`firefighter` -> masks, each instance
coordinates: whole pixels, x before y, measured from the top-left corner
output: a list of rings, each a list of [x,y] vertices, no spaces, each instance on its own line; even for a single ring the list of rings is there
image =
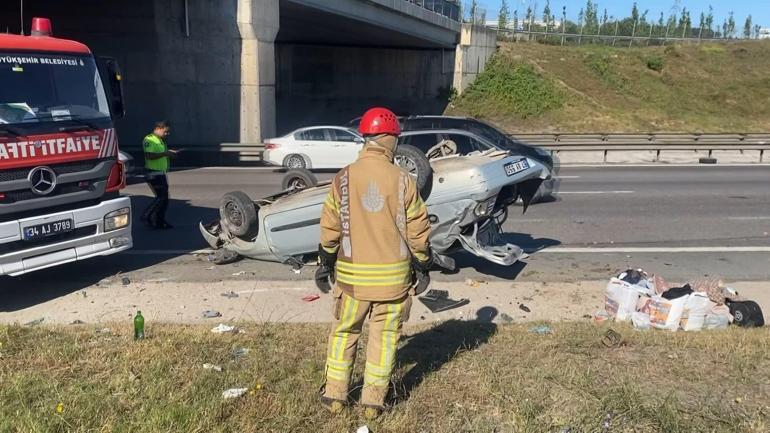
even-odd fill
[[[392,112],[384,108],[372,108],[362,116],[359,130],[366,140],[357,160],[339,172],[334,179],[322,210],[321,221],[321,242],[319,246],[320,272],[333,273],[337,279],[333,292],[335,323],[329,339],[324,384],[321,390],[321,404],[333,413],[340,413],[347,404],[350,379],[358,341],[365,318],[369,316],[370,326],[361,403],[367,418],[377,418],[384,409],[402,324],[408,320],[412,298],[428,284],[414,284],[414,273],[421,280],[426,279],[432,260],[429,242],[430,225],[426,207],[419,194],[414,179],[407,173],[392,163],[400,128],[398,120]]]
[[[170,133],[170,125],[164,121],[159,121],[155,125],[152,133],[146,136],[143,141],[143,147],[145,159],[146,181],[155,196],[155,198],[145,210],[142,217],[143,223],[150,228],[157,229],[169,229],[173,227],[166,221],[165,216],[169,200],[167,174],[170,163],[170,158],[178,154],[177,150],[169,149],[165,141]]]

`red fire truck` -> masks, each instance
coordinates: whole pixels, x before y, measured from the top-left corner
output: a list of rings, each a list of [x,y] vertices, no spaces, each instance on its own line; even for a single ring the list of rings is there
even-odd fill
[[[95,59],[88,47],[78,42],[53,38],[50,19],[34,18],[31,36],[0,34],[0,275],[17,275],[78,260],[117,253],[132,247],[130,199],[119,195],[126,183],[124,168],[118,157],[118,140],[112,119],[123,117],[124,109],[120,71],[114,59],[103,58]]]

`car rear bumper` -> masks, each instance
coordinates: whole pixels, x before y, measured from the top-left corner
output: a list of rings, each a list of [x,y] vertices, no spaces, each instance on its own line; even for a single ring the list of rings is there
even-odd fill
[[[97,205],[68,211],[0,223],[0,275],[18,276],[30,272],[70,262],[112,254],[129,249],[133,246],[131,232],[132,216],[129,212],[129,223],[126,227],[108,232],[104,231],[104,218],[108,213],[124,208],[131,208],[130,198],[122,197],[117,199],[105,201]],[[24,228],[38,224],[72,218],[75,230],[33,243],[23,240],[22,235]]]

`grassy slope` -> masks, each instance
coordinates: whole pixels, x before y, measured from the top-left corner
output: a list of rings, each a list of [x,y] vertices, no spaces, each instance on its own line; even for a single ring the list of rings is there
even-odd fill
[[[494,67],[482,75],[481,86],[474,86],[447,109],[448,113],[485,117],[511,132],[765,132],[770,131],[770,42],[639,48],[615,48],[599,46],[565,47],[528,43],[503,43],[500,50],[501,61],[513,68],[518,64],[529,64],[563,98],[564,104],[533,116],[524,101],[504,107],[498,102],[512,96],[521,98],[528,93],[524,89],[512,92],[486,84],[500,81],[488,75],[499,78],[501,70]],[[661,57],[665,63],[661,72],[650,70],[646,64],[651,57]],[[545,98],[545,109],[552,105],[553,99]]]
[[[627,345],[618,349],[608,349],[599,344],[604,328],[585,323],[556,323],[553,335],[534,335],[522,326],[450,321],[404,340],[396,379],[402,400],[391,413],[368,425],[375,432],[556,432],[571,426],[574,432],[770,432],[768,330],[735,330],[697,333],[637,332],[619,325]],[[201,327],[162,325],[149,326],[150,338],[138,344],[130,340],[128,326],[106,335],[84,325],[56,329],[0,327],[0,432],[12,432],[350,432],[363,423],[357,408],[335,418],[318,408],[316,394],[322,374],[327,326],[310,325],[248,325],[244,335],[216,335]],[[237,400],[223,401],[220,393],[229,387],[249,387],[254,391]],[[221,373],[201,369],[203,362],[217,363],[225,369]],[[237,346],[251,349],[247,356],[235,360],[231,354]],[[602,430],[602,423],[609,418],[610,430]],[[55,413],[60,402],[64,411]]]

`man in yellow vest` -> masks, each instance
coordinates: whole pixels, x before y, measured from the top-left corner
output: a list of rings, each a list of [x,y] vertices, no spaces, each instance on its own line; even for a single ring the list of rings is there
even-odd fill
[[[178,151],[169,149],[165,141],[170,133],[170,125],[164,121],[160,121],[155,124],[154,131],[143,139],[143,147],[145,160],[146,180],[155,197],[143,214],[142,219],[143,223],[150,228],[157,229],[169,229],[173,227],[165,220],[165,215],[169,201],[167,175],[170,163],[170,158],[176,155]]]
[[[430,225],[426,207],[411,176],[392,163],[400,129],[399,121],[392,112],[383,108],[372,108],[363,115],[359,130],[367,141],[356,162],[344,168],[335,176],[321,214],[320,271],[333,269],[336,277],[334,317],[336,321],[329,339],[325,379],[321,397],[321,404],[335,414],[341,412],[347,403],[350,379],[355,358],[357,344],[365,319],[370,318],[370,328],[361,401],[366,418],[375,418],[384,410],[402,324],[408,320],[412,295],[419,294],[412,288],[413,272],[425,276],[433,261],[429,245]]]

